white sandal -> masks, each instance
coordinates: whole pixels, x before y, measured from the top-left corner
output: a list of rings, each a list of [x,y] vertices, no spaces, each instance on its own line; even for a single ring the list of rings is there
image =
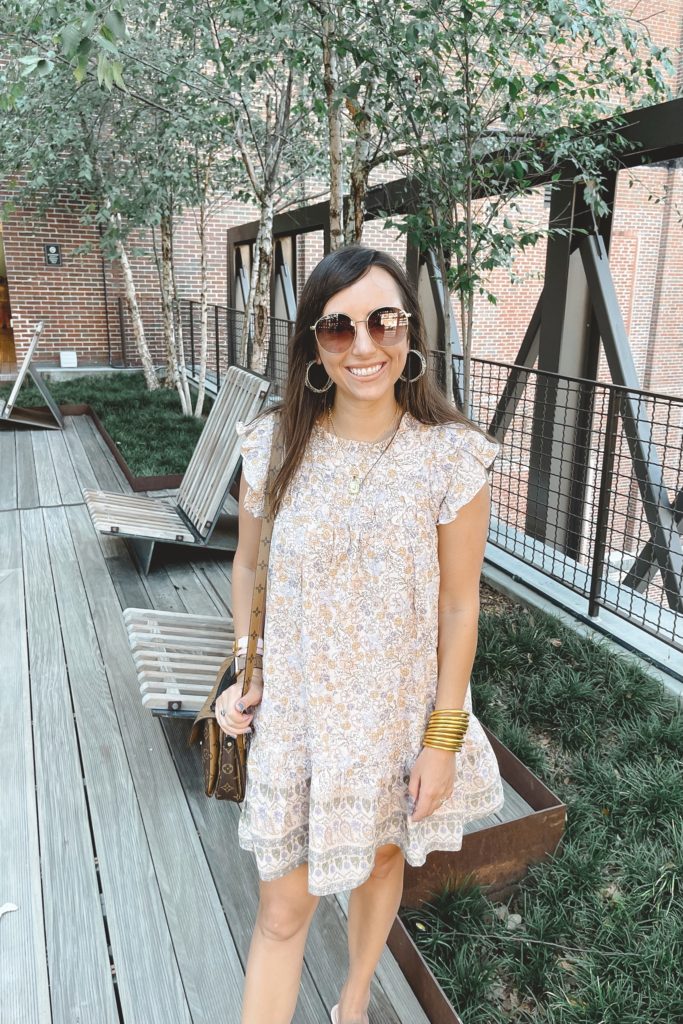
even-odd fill
[[[338,1015],[338,1005],[340,1004],[336,1004],[331,1010],[330,1016],[332,1024],[339,1024]]]

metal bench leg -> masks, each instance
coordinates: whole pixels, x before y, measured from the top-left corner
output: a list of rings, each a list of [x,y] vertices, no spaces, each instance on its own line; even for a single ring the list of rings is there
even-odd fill
[[[148,575],[152,561],[155,545],[155,540],[133,538],[126,538],[133,552],[135,560],[144,575]]]

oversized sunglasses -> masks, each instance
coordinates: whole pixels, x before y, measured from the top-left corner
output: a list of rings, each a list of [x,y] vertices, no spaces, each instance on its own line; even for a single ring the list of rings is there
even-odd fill
[[[371,311],[364,320],[354,321],[345,313],[331,313],[324,315],[311,327],[320,346],[327,351],[338,354],[347,350],[353,344],[356,334],[356,325],[364,322],[369,335],[375,344],[386,346],[396,345],[407,338],[408,322],[411,314],[398,307],[384,306]]]

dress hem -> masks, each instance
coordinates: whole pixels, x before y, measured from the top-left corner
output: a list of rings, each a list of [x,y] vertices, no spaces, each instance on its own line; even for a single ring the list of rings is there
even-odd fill
[[[412,867],[420,867],[424,865],[429,854],[436,851],[443,852],[457,852],[462,848],[463,836],[461,831],[459,842],[436,839],[432,845],[428,841],[423,850],[411,858],[403,835],[391,833],[385,835],[375,844],[375,848],[392,842],[400,848],[406,863]],[[341,892],[348,892],[366,882],[371,875],[374,864],[374,857],[373,863],[365,874],[352,884],[346,884],[341,887],[332,883],[328,886],[309,884],[308,891],[311,895],[334,895]],[[261,881],[273,881],[285,876],[308,861],[308,856],[295,860],[283,870],[262,873],[257,865],[257,870]],[[472,821],[489,816],[502,809],[504,802],[504,798],[475,818],[467,818],[461,821],[463,827]],[[251,837],[238,837],[239,848],[254,853],[254,843]]]

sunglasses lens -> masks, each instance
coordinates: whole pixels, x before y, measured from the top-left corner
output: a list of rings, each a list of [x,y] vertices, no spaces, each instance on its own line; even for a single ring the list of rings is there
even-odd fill
[[[319,343],[326,350],[332,352],[341,352],[345,350],[352,344],[355,333],[354,325],[349,316],[339,313],[323,317],[318,323],[316,329],[316,336]]]
[[[390,346],[399,343],[405,339],[408,327],[408,318],[403,310],[393,307],[382,307],[372,312],[368,320],[368,331],[373,341],[377,344]]]

